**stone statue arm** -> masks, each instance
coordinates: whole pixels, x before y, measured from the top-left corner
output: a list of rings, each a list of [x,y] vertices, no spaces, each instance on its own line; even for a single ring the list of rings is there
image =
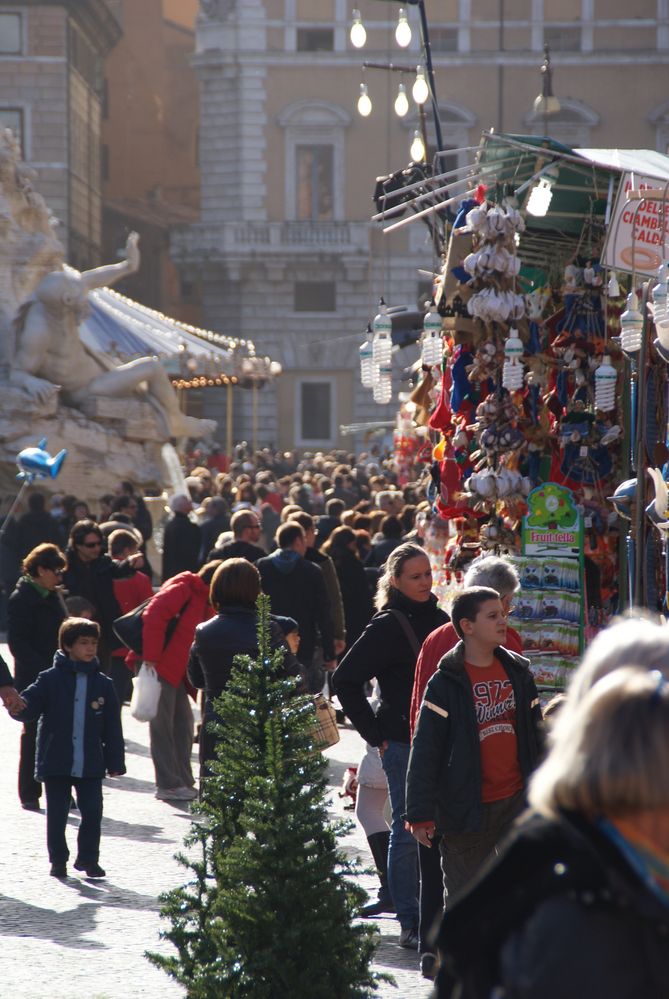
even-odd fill
[[[126,259],[116,264],[98,267],[81,273],[80,277],[82,290],[87,292],[93,289],[110,285],[124,277],[137,271],[140,265],[139,236],[136,232],[130,232],[126,242]]]

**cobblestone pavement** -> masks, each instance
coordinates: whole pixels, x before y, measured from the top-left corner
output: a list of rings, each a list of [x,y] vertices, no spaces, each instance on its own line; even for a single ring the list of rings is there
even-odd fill
[[[171,945],[159,942],[158,894],[182,882],[185,871],[172,859],[190,825],[187,808],[154,799],[153,769],[148,749],[148,726],[135,722],[124,708],[128,774],[123,778],[105,781],[101,861],[108,878],[98,881],[87,880],[70,867],[70,876],[64,883],[50,877],[46,853],[44,813],[24,812],[17,801],[16,782],[20,726],[0,709],[0,813],[2,817],[2,848],[0,855],[0,945],[2,957],[0,996],[15,999],[173,999],[184,996],[183,990],[143,958],[145,949],[171,951]],[[394,975],[398,988],[383,985],[376,994],[382,999],[426,999],[431,988],[417,970],[417,954],[397,947],[398,923],[383,916],[377,921],[382,937],[376,967]],[[346,766],[357,763],[362,744],[356,733],[344,727],[340,744],[329,750],[333,809],[343,815],[343,803],[337,795]],[[363,832],[357,827],[341,842],[345,850],[372,865]],[[76,849],[77,812],[69,818],[68,840],[72,860]],[[363,875],[360,882],[373,890],[375,878]],[[0,653],[11,664],[7,646],[0,646]]]

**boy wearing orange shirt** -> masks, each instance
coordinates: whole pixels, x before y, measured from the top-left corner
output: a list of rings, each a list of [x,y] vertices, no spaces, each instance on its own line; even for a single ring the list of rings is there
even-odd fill
[[[407,778],[407,817],[416,840],[428,847],[439,833],[448,906],[491,853],[523,807],[526,782],[539,761],[543,745],[543,725],[537,692],[525,658],[505,648],[508,622],[498,593],[489,587],[473,587],[464,590],[454,599],[450,619],[461,641],[443,659],[427,686],[414,737]]]

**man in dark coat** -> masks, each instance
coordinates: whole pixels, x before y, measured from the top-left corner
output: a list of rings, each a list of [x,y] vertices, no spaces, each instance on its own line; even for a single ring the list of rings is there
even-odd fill
[[[229,558],[243,558],[254,564],[266,556],[267,552],[257,544],[262,528],[258,514],[250,509],[236,511],[231,518],[230,525],[235,539],[218,548],[213,548],[208,554],[207,561],[218,560],[225,560]]]
[[[207,554],[215,545],[217,539],[221,533],[230,530],[230,518],[227,504],[223,498],[218,496],[213,496],[205,499],[202,505],[205,512],[205,518],[200,525],[201,533],[200,562],[204,564],[207,560]]]
[[[41,544],[28,554],[23,563],[24,574],[19,580],[8,602],[8,643],[15,662],[15,685],[19,691],[35,682],[40,672],[50,667],[58,645],[58,633],[61,623],[68,616],[65,604],[59,589],[66,564],[64,556],[55,544]],[[38,810],[42,786],[34,777],[37,721],[24,722],[21,736],[18,781],[19,799],[24,809]]]
[[[192,501],[184,494],[175,494],[169,501],[173,516],[164,527],[162,577],[163,582],[184,571],[197,572],[200,562],[201,531],[199,526],[190,521],[188,515],[192,509]]]
[[[28,511],[21,516],[16,523],[15,536],[16,553],[21,560],[30,552],[39,545],[43,543],[61,544],[60,533],[57,521],[45,508],[45,498],[42,492],[34,492],[28,498]]]
[[[289,521],[278,529],[276,538],[278,547],[274,553],[258,561],[257,566],[261,576],[263,592],[270,597],[272,613],[290,617],[298,621],[301,636],[300,659],[305,669],[308,687],[311,692],[321,691],[323,679],[319,669],[314,669],[314,651],[319,633],[323,652],[323,667],[328,671],[334,670],[336,664],[332,617],[324,577],[318,566],[307,561],[305,555],[307,547],[304,530],[300,524]]]

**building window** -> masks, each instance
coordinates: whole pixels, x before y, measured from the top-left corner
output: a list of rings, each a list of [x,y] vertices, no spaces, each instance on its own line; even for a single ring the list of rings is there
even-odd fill
[[[86,37],[70,21],[68,33],[69,55],[71,64],[95,93],[101,94],[103,89],[102,62],[99,55],[91,45]]]
[[[17,13],[4,13],[0,15],[0,53],[5,55],[18,54],[22,53],[22,22],[21,15]]]
[[[296,150],[297,188],[297,220],[331,221],[333,217],[333,146],[324,145],[297,145]]]
[[[458,29],[454,28],[434,27],[430,29],[430,39],[431,49],[435,52],[453,52],[458,50]]]
[[[25,152],[24,133],[23,110],[16,108],[0,108],[0,122],[4,128],[10,129],[20,149],[22,158],[26,158]]]
[[[302,442],[318,442],[327,443],[333,441],[333,412],[332,383],[328,381],[303,381],[298,383],[299,417],[299,437]]]
[[[577,26],[547,25],[544,28],[544,44],[548,45],[551,52],[579,51],[581,48],[581,28]]]
[[[319,312],[328,313],[336,311],[336,283],[331,281],[299,281],[294,283],[294,312]]]
[[[334,30],[331,28],[324,28],[308,27],[308,28],[297,28],[297,51],[302,52],[309,52],[330,51],[334,51]]]
[[[545,135],[547,130],[552,138],[572,148],[592,146],[591,137],[592,129],[599,124],[599,116],[595,111],[583,103],[557,95],[561,105],[560,111],[550,115],[544,121],[544,116],[540,115],[533,111],[526,115],[524,121],[530,128],[533,135],[540,136]]]

